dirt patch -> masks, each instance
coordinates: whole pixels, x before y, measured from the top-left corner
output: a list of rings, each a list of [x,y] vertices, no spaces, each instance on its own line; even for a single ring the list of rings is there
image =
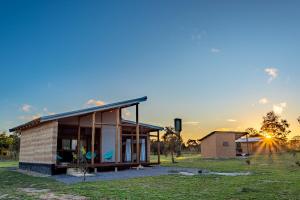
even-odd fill
[[[252,174],[249,172],[209,172],[208,174],[216,175],[227,176],[247,176]]]
[[[82,196],[70,195],[65,194],[59,195],[52,193],[45,193],[47,194],[40,195],[40,199],[43,200],[87,200],[87,198]]]
[[[16,169],[18,170],[14,170],[20,173],[35,177],[49,177],[50,175],[43,174],[41,173],[31,171],[19,169]]]
[[[30,188],[20,188],[17,190],[19,190],[29,195],[34,196],[42,200],[87,200],[87,198],[83,196],[74,195],[66,194],[56,194],[52,192],[48,189],[44,189]]]
[[[29,188],[19,188],[20,191],[27,193],[43,193],[51,191],[48,189],[43,189]]]

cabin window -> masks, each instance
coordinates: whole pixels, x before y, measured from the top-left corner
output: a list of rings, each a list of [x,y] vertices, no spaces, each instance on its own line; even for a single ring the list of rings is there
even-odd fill
[[[77,140],[66,139],[62,139],[62,149],[65,150],[76,150],[77,144]]]
[[[77,140],[72,140],[71,144],[71,148],[72,150],[76,150],[77,144]]]
[[[70,150],[71,140],[67,139],[63,139],[62,142],[62,149],[65,150]]]
[[[226,141],[224,141],[223,144],[224,147],[228,147],[229,145],[230,144]]]

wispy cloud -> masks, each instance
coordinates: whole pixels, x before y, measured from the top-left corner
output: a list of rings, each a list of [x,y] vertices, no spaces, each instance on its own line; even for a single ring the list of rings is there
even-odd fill
[[[267,74],[269,76],[268,83],[272,82],[275,78],[277,78],[279,74],[279,70],[275,68],[271,67],[269,68],[267,68],[264,70]]]
[[[264,98],[259,99],[259,104],[265,104],[269,103],[269,100],[268,99],[264,97]]]
[[[235,119],[227,119],[227,122],[237,122],[237,120]]]
[[[49,108],[44,107],[43,109],[43,113],[44,112],[48,115],[52,115],[56,113],[52,112],[51,112],[47,109]]]
[[[105,104],[105,102],[100,100],[90,99],[85,103],[85,106],[101,106]]]
[[[192,37],[191,35],[192,40],[200,40],[208,33],[204,30],[200,30],[202,31],[195,31],[192,35]]]
[[[221,50],[217,48],[211,48],[210,52],[211,51],[213,53],[217,53],[221,52]]]
[[[27,104],[23,104],[21,108],[22,111],[25,112],[30,112],[32,107],[31,105]]]
[[[184,122],[183,123],[183,124],[190,125],[198,125],[201,123],[197,121],[186,121]]]
[[[131,113],[128,109],[124,108],[123,107],[122,111],[126,117],[130,117],[131,115]]]
[[[25,115],[19,116],[19,119],[25,121],[30,121],[38,118],[42,116],[39,112],[38,114],[30,115]]]
[[[273,111],[277,114],[279,115],[282,114],[282,113],[287,106],[287,103],[285,102],[281,102],[283,103],[275,104],[273,106]]]
[[[217,128],[216,131],[229,131],[230,129],[229,128],[221,127],[222,128]]]

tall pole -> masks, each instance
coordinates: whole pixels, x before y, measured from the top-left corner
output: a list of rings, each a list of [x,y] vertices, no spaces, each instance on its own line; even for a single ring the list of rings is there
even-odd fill
[[[80,125],[80,117],[78,117],[78,127],[77,142],[77,166],[79,166],[79,160],[80,158],[79,159],[80,154],[81,144],[81,132],[80,128],[81,130]]]
[[[96,115],[95,111],[92,115],[92,140],[91,144],[92,142],[91,147],[91,164],[94,165],[94,152],[95,136],[95,113]]]
[[[157,133],[157,144],[158,158],[158,164],[160,164],[160,135],[158,130]]]
[[[247,151],[247,155],[249,156],[250,155],[249,152],[249,144],[248,137],[248,133],[247,132],[246,137]]]
[[[140,153],[139,138],[139,108],[137,103],[136,105],[136,158],[137,156],[136,160],[139,165],[140,163]]]
[[[119,132],[120,116],[120,109],[117,109],[116,112],[116,128],[115,143],[115,162],[116,164],[119,160],[119,155],[120,151],[119,144]]]

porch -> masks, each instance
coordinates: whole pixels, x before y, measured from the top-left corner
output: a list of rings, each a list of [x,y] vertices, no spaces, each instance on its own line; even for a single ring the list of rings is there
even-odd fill
[[[109,110],[99,111],[86,115],[65,118],[58,120],[58,132],[55,171],[60,171],[69,168],[77,167],[79,164],[79,159],[77,159],[81,148],[84,148],[88,156],[86,156],[89,168],[103,170],[109,168],[126,168],[135,167],[141,165],[145,166],[157,164],[160,164],[160,155],[157,156],[157,161],[151,162],[150,159],[150,139],[159,140],[159,132],[163,128],[143,123],[139,123],[138,116],[138,104],[135,105],[136,119],[137,120],[133,121],[126,120],[122,118],[122,108],[117,108]],[[157,144],[159,150],[159,141]]]

